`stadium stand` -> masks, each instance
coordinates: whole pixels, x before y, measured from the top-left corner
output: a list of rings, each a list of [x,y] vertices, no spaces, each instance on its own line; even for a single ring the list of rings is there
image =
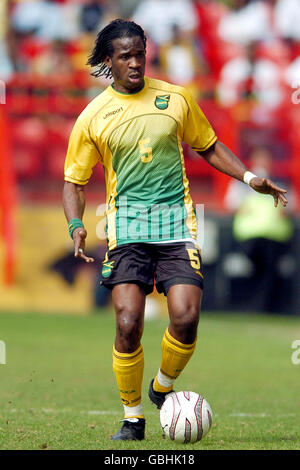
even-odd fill
[[[167,18],[162,14],[155,30],[149,26],[157,12],[169,8],[165,0],[146,0],[132,3],[127,8],[133,19],[138,19],[148,34],[148,74],[182,84],[192,90],[215,127],[220,138],[224,140],[246,161],[248,152],[244,149],[243,137],[247,128],[258,134],[265,127],[270,129],[272,136],[265,133],[267,140],[277,136],[278,144],[274,150],[275,170],[300,193],[299,182],[294,178],[292,169],[298,165],[295,155],[299,144],[292,131],[297,129],[298,117],[291,99],[291,86],[287,78],[289,68],[299,57],[299,39],[291,25],[292,37],[287,36],[287,24],[283,24],[279,14],[282,1],[238,1],[226,2],[173,0],[173,13]],[[97,0],[55,1],[32,0],[24,2],[13,0],[7,2],[8,23],[0,44],[5,45],[7,66],[1,60],[0,77],[11,71],[5,78],[7,85],[7,102],[12,125],[12,141],[14,161],[19,184],[24,191],[34,184],[36,178],[47,180],[37,197],[47,199],[46,188],[55,186],[55,182],[61,179],[63,162],[69,133],[75,118],[91,99],[108,84],[91,78],[85,64],[97,30],[104,24],[124,10],[122,3]],[[197,195],[213,208],[224,209],[223,198],[228,180],[212,171],[188,149],[186,149],[187,171],[191,179],[200,178],[205,194],[197,189]],[[103,182],[103,173],[98,171],[92,181]],[[183,11],[189,12],[190,22],[182,22]],[[294,3],[289,1],[288,10],[291,23]],[[244,24],[246,17],[251,20],[246,30]],[[283,111],[287,118],[283,124],[280,118]],[[143,24],[144,11],[149,13]],[[45,141],[52,143],[45,149]]]
[[[230,147],[247,164],[249,156],[256,146],[264,146],[271,151],[273,159],[273,177],[288,187],[292,187],[296,196],[292,211],[296,214],[300,206],[300,158],[300,84],[299,80],[300,58],[300,45],[299,24],[300,0],[232,0],[228,1],[186,0],[25,0],[5,0],[1,3],[0,26],[0,78],[6,85],[6,114],[1,114],[2,123],[10,130],[6,134],[7,145],[11,147],[12,171],[16,180],[19,198],[22,203],[60,203],[64,160],[70,132],[76,118],[92,98],[106,87],[109,81],[92,77],[86,63],[98,31],[112,19],[124,16],[138,20],[147,33],[147,75],[171,81],[187,87],[194,95],[222,141]],[[184,146],[186,167],[195,203],[205,203],[206,210],[226,214],[224,199],[230,178],[214,170],[190,149]],[[88,199],[96,203],[103,202],[105,195],[103,168],[97,168],[88,187]],[[157,13],[165,11],[173,12],[168,16]],[[7,280],[11,278],[12,269],[8,268]],[[182,21],[188,11],[189,21]],[[146,20],[143,11],[148,11]]]

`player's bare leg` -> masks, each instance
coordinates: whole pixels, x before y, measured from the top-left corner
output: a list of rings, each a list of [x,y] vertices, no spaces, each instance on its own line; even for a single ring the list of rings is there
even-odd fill
[[[183,285],[175,285],[170,288],[167,295],[170,323],[165,332],[162,342],[162,357],[160,367],[157,375],[154,380],[150,383],[149,392],[149,397],[151,401],[161,408],[166,396],[173,388],[173,383],[185,367],[192,355],[196,346],[197,330],[200,314],[202,295],[202,288],[192,285],[181,284]]]
[[[170,288],[167,295],[167,299],[170,319],[169,332],[175,339],[184,344],[190,344],[196,341],[198,324],[200,316],[201,303],[202,299],[202,289],[198,286],[183,284],[175,285]]]
[[[141,401],[141,393],[144,365],[144,358],[143,349],[140,341],[142,336],[144,325],[145,294],[142,288],[135,284],[120,284],[113,287],[112,296],[113,302],[116,314],[116,334],[115,343],[113,349],[113,366],[124,409],[124,420],[122,428],[111,438],[115,440],[140,440],[144,439],[145,421]]]
[[[140,345],[140,340],[142,336],[144,326],[145,294],[142,288],[135,284],[119,284],[114,287],[112,291],[112,298],[116,316],[116,330],[115,347],[119,352],[126,353],[131,353],[137,349]]]

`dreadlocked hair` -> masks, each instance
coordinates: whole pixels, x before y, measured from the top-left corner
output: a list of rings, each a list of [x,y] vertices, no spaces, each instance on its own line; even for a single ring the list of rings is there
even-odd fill
[[[112,41],[119,38],[139,36],[142,40],[145,48],[146,48],[146,37],[142,28],[138,25],[135,22],[121,19],[114,19],[98,33],[93,51],[89,57],[87,64],[93,67],[99,67],[90,74],[95,77],[105,76],[106,78],[110,78],[112,76],[110,68],[103,62],[107,56],[112,57],[113,53],[113,48]]]

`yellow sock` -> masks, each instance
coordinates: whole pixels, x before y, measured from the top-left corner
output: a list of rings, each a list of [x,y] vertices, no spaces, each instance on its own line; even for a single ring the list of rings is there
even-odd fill
[[[142,345],[140,345],[138,349],[132,353],[120,353],[113,346],[113,369],[115,373],[118,387],[119,388],[121,400],[124,407],[125,418],[144,418],[141,402],[141,393],[144,365],[144,355]]]
[[[194,352],[196,345],[196,340],[191,344],[184,344],[172,337],[167,328],[162,341],[162,356],[160,368],[158,374],[155,378],[153,386],[154,390],[160,392],[167,392],[173,389],[173,383],[185,367]]]

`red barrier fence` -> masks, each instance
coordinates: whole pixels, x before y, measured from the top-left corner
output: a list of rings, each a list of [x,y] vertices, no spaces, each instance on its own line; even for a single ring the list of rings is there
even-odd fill
[[[4,244],[4,256],[2,265],[4,276],[4,283],[7,285],[13,285],[15,273],[16,249],[16,229],[15,220],[16,198],[16,189],[15,170],[13,164],[10,127],[5,112],[5,106],[0,106],[0,193],[0,234]]]

